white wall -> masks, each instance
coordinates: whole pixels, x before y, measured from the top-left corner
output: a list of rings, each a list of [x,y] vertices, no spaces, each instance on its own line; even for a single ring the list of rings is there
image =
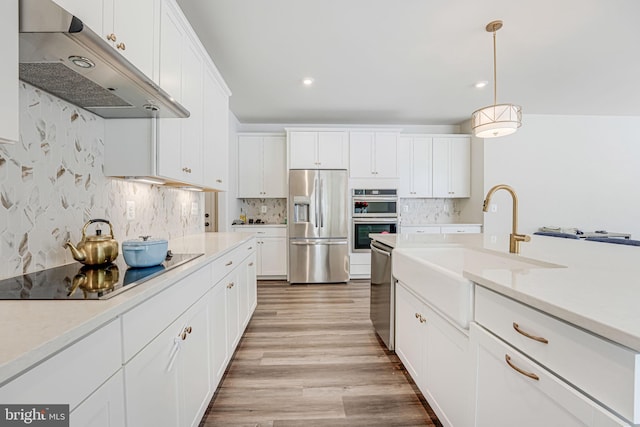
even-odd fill
[[[513,186],[519,197],[519,231],[529,233],[544,225],[572,226],[587,231],[602,229],[612,231],[632,233],[632,238],[640,239],[640,191],[637,186],[640,181],[640,117],[566,116],[536,115],[524,115],[522,127],[514,135],[484,141],[484,194],[494,185],[504,183]],[[498,204],[498,214],[484,214],[486,232],[493,233],[509,232],[511,222],[511,201],[506,192],[500,191],[493,200]]]

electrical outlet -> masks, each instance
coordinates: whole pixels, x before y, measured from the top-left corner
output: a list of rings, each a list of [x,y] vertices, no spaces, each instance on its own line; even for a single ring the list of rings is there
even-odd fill
[[[409,210],[409,206],[407,205],[403,205],[403,212],[407,213]]]
[[[182,217],[186,217],[188,214],[187,204],[186,203],[182,203],[181,208],[181,215]]]
[[[497,204],[491,204],[490,207],[490,212],[495,213],[499,210],[498,209]]]
[[[262,205],[261,208],[261,213],[265,214],[266,212],[267,214],[267,207],[266,205]]]
[[[198,203],[196,202],[192,202],[191,205],[191,216],[197,216],[198,214]]]
[[[126,219],[129,220],[134,220],[136,215],[135,208],[135,202],[133,201],[126,201]]]
[[[443,207],[443,212],[446,213],[449,211],[449,206],[446,204],[444,204]]]

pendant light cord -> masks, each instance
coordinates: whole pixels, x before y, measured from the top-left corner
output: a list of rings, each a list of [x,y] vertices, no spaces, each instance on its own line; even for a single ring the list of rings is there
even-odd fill
[[[496,30],[494,27],[493,32],[493,50],[494,56],[493,60],[494,82],[494,105],[497,105],[497,71],[496,50]]]

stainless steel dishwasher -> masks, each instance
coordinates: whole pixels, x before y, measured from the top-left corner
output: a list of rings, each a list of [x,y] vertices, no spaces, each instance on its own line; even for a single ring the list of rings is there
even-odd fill
[[[370,298],[370,318],[377,333],[390,350],[394,350],[394,313],[395,299],[393,282],[391,270],[392,248],[372,239],[370,246],[371,250],[371,275]]]

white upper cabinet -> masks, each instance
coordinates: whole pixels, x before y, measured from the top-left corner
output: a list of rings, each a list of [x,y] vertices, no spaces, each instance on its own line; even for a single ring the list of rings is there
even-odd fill
[[[470,197],[471,174],[470,167],[471,156],[470,155],[470,137],[466,136],[458,137],[433,137],[433,197],[448,198],[453,198]]]
[[[18,121],[19,102],[18,63],[18,1],[3,1],[0,7],[0,16],[2,16],[2,25],[0,25],[0,32],[3,42],[3,61],[0,62],[0,92],[2,95],[0,99],[0,143],[12,143],[18,141],[19,136]]]
[[[354,131],[350,133],[350,178],[394,178],[398,176],[397,169],[397,142],[398,134],[390,132],[366,132]]]
[[[347,135],[346,131],[288,131],[289,159],[289,169],[347,169],[348,165],[348,158]]]
[[[206,186],[221,191],[228,191],[229,158],[229,134],[228,130],[229,116],[228,95],[220,85],[214,74],[211,66],[205,66],[203,91],[204,95],[203,104],[203,130],[204,174],[203,180]],[[284,172],[284,144],[283,142],[282,159],[282,168]]]
[[[161,87],[191,112],[189,118],[143,119],[112,119],[105,121],[106,138],[105,145],[105,175],[110,176],[154,177],[175,185],[191,185],[219,191],[227,190],[228,180],[228,104],[229,90],[186,19],[174,0],[163,0],[157,3],[159,10],[156,30],[159,35],[159,41],[155,79]]]
[[[138,0],[134,1],[118,0],[53,0],[66,10],[71,13],[104,39],[148,77],[154,79],[154,56],[156,35],[154,31],[157,20],[157,2],[153,0]]]
[[[418,197],[427,198],[432,197],[432,138],[425,136],[400,136],[398,144],[398,175],[400,179],[398,191],[398,195],[405,198]]]
[[[238,140],[238,198],[287,198],[286,177],[286,145],[284,136],[252,135],[239,135]]]

